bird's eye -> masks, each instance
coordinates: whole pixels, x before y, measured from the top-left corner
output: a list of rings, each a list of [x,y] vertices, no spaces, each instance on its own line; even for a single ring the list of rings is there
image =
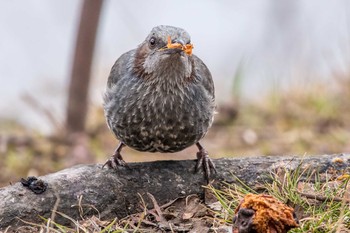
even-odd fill
[[[155,37],[151,37],[149,41],[150,45],[153,46],[156,44],[156,38]]]

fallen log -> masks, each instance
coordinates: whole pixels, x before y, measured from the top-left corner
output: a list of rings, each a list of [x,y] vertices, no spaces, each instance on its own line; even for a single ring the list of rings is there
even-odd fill
[[[59,212],[76,219],[87,216],[97,215],[104,219],[121,218],[136,212],[140,212],[140,199],[145,198],[145,203],[152,203],[147,201],[147,192],[153,194],[159,204],[163,204],[182,196],[193,194],[204,195],[203,185],[206,185],[203,174],[194,174],[195,161],[190,160],[182,161],[160,161],[140,163],[129,163],[129,168],[122,167],[117,170],[107,169],[102,169],[102,165],[79,165],[54,173],[39,177],[47,185],[47,189],[41,194],[36,194],[19,182],[6,187],[0,188],[0,230],[9,226],[16,227],[24,224],[21,220],[37,223],[43,221],[42,217],[47,219],[53,217],[52,212]],[[229,183],[237,182],[237,178],[251,187],[270,180],[270,173],[280,168],[295,169],[302,163],[302,167],[317,170],[320,174],[329,171],[343,171],[350,166],[350,154],[339,154],[337,155],[327,155],[308,157],[272,157],[268,156],[237,158],[224,158],[214,160],[217,172],[213,177],[214,183],[218,184],[222,181]],[[54,220],[58,223],[65,224],[70,221],[57,213]]]

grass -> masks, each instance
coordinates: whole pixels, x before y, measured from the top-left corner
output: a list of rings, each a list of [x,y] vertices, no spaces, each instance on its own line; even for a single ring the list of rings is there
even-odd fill
[[[85,233],[92,233],[90,232],[99,233],[114,233],[137,232],[148,232],[141,229],[140,227],[143,217],[139,218],[139,223],[136,227],[128,224],[128,221],[123,219],[121,220],[114,219],[109,221],[101,221],[98,217],[94,216],[81,220],[76,220],[63,213],[56,212],[56,214],[60,215],[71,222],[70,226],[65,226],[60,224],[49,218],[49,219],[42,218],[44,223],[39,224],[37,223],[27,222],[22,220],[25,225],[16,229],[16,232],[44,232],[67,233],[74,233],[78,232]],[[3,233],[13,232],[13,229],[8,228]]]
[[[321,175],[307,170],[303,170],[301,165],[293,171],[290,171],[285,169],[271,174],[272,182],[263,184],[259,189],[265,189],[264,193],[271,195],[282,202],[294,208],[299,221],[299,228],[292,229],[288,232],[295,233],[309,232],[322,233],[331,233],[350,232],[350,196],[349,177],[345,176],[345,179],[331,180],[327,177],[321,177]],[[234,216],[234,210],[238,205],[243,196],[250,192],[256,192],[243,184],[227,184],[225,190],[218,190],[212,187],[208,188],[213,192],[225,211],[217,212],[218,218],[227,223],[231,223]]]

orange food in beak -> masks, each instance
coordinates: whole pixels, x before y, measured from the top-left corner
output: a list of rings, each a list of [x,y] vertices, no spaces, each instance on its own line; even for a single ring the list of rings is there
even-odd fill
[[[191,44],[182,45],[179,43],[171,43],[171,38],[169,35],[168,38],[167,48],[172,49],[176,48],[181,49],[188,55],[191,56],[192,54],[193,45]]]

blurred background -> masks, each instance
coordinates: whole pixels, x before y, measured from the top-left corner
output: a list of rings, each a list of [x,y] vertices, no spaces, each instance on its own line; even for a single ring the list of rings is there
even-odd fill
[[[185,28],[191,35],[195,54],[203,60],[212,72],[216,88],[218,111],[215,122],[203,143],[212,158],[240,156],[281,155],[307,155],[350,152],[350,2],[346,0],[340,1],[312,0],[307,1],[291,0],[242,1],[238,0],[206,1],[122,0],[118,1],[102,0],[33,0],[29,1],[5,0],[0,2],[0,154],[0,186],[6,185],[28,175],[41,175],[59,170],[78,163],[103,163],[112,153],[118,142],[106,127],[102,106],[102,97],[109,72],[116,59],[123,53],[132,49],[142,42],[153,27],[163,24]],[[128,148],[122,151],[126,162],[149,161],[162,159],[195,159],[196,148],[192,147],[176,154],[140,153]]]

